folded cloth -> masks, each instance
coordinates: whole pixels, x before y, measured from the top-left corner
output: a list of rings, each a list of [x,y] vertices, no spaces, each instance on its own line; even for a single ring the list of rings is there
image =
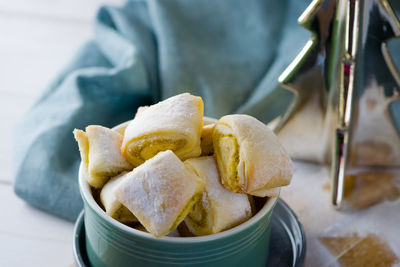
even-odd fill
[[[74,128],[82,129],[91,123],[112,127],[121,122],[132,119],[138,106],[147,105],[159,100],[184,92],[202,96],[205,101],[204,111],[207,116],[218,118],[229,113],[248,113],[267,123],[284,110],[291,99],[291,93],[279,87],[277,81],[279,75],[298,53],[309,37],[309,33],[297,25],[297,18],[306,7],[309,1],[289,0],[222,0],[218,1],[172,0],[155,0],[151,1],[128,1],[122,8],[104,7],[99,10],[95,23],[95,39],[84,45],[78,55],[29,111],[18,125],[15,137],[15,192],[32,205],[73,221],[82,208],[77,182],[80,157],[72,132]]]

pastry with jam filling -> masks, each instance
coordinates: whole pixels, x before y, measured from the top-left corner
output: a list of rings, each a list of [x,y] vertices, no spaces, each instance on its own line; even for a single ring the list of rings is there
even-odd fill
[[[201,199],[195,205],[184,221],[190,232],[197,236],[202,235],[208,235],[217,233],[233,227],[249,219],[252,215],[252,208],[248,196],[245,194],[234,193],[224,188],[221,184],[216,163],[213,157],[204,157],[189,159],[184,162],[186,166],[190,169],[205,182],[205,188]]]
[[[271,130],[263,123],[253,117],[246,115],[236,114],[222,117],[215,125],[213,131],[213,141],[214,151],[223,186],[229,190],[239,193],[245,193],[256,196],[263,197],[267,196],[272,197],[278,196],[279,187],[289,185],[293,171],[293,166],[290,158]]]
[[[86,179],[89,184],[95,188],[100,189],[107,182],[109,178],[119,174],[124,171],[128,171],[133,169],[132,165],[128,163],[121,153],[120,149],[123,138],[121,134],[103,126],[95,125],[86,126],[86,132],[81,130],[75,129],[73,133],[78,144],[82,161],[85,167]]]
[[[135,166],[138,166],[154,156],[159,152],[169,150],[173,151],[181,160],[199,156],[201,152],[200,141],[200,137],[203,125],[203,100],[199,97],[185,93],[167,99],[158,103],[142,109],[139,114],[130,122],[125,131],[124,138],[121,150],[126,159]]]
[[[111,178],[103,187],[100,193],[100,200],[107,214],[113,218],[123,223],[128,223],[137,222],[138,220],[116,197],[115,191],[119,184],[129,175],[125,172],[117,176]]]
[[[134,214],[147,231],[157,237],[163,236],[175,230],[178,226],[192,209],[195,203],[201,198],[205,183],[192,172],[186,168],[183,162],[171,151],[167,150],[158,154],[127,174],[127,178],[121,182],[116,190],[116,196],[118,200]]]

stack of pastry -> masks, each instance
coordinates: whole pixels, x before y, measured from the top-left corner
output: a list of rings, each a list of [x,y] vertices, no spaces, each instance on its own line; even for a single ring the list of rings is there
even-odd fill
[[[79,130],[73,131],[79,147],[87,181],[92,187],[101,190],[100,201],[107,214],[122,223],[133,223],[157,237],[163,236],[175,230],[180,223],[195,236],[214,234],[233,227],[249,219],[253,214],[252,197],[276,197],[280,187],[289,184],[292,174],[292,162],[270,129],[260,121],[248,115],[228,115],[216,120],[203,117],[203,102],[201,98],[185,93],[170,98],[151,106],[140,108],[135,117],[128,125],[124,131],[117,132],[105,127],[92,125],[86,128],[86,132]]]

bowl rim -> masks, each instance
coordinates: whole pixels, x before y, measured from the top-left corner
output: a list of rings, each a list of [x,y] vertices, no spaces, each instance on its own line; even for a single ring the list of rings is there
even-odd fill
[[[87,181],[85,175],[87,175],[83,168],[85,168],[83,162],[81,162],[79,168],[79,186],[82,197],[87,204],[104,220],[113,226],[131,235],[134,235],[144,239],[161,242],[172,243],[198,243],[207,242],[228,237],[245,230],[247,228],[255,224],[271,211],[272,212],[273,208],[276,204],[280,193],[280,188],[279,188],[277,197],[270,197],[258,212],[248,220],[234,227],[219,233],[209,235],[192,237],[173,237],[167,236],[159,237],[155,237],[149,233],[130,227],[114,219],[108,215],[106,213],[96,202],[93,197],[91,188]],[[113,130],[121,133],[130,121],[126,121],[112,128]]]

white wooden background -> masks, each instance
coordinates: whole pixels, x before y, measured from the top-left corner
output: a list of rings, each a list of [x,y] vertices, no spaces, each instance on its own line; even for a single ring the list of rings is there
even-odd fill
[[[68,266],[73,263],[72,246],[73,224],[45,213],[28,205],[14,195],[12,188],[13,178],[11,157],[12,149],[13,130],[17,120],[24,114],[43,90],[68,61],[82,43],[92,37],[92,21],[98,7],[104,3],[120,4],[121,0],[0,0],[0,144],[0,267],[19,266]]]
[[[0,267],[17,266],[69,266],[73,264],[72,247],[73,224],[43,212],[30,206],[15,196],[12,189],[13,178],[11,157],[13,132],[16,121],[24,114],[43,90],[68,61],[82,43],[92,37],[92,21],[98,7],[105,3],[120,4],[124,0],[0,0],[0,164]],[[336,212],[329,203],[329,194],[322,189],[327,184],[328,171],[322,166],[300,163],[296,163],[292,185],[282,191],[282,196],[296,212],[306,231],[308,240],[307,266],[326,266],[333,262],[326,261],[326,252],[320,246],[317,239],[333,226],[346,224],[346,229],[353,225],[358,226],[351,231],[365,228],[367,232],[371,229],[385,238],[400,258],[400,236],[391,234],[398,231],[398,223],[400,215],[400,203],[382,204],[360,215],[362,220],[354,221],[359,215]],[[383,211],[391,214],[390,220],[383,224],[381,219]]]

